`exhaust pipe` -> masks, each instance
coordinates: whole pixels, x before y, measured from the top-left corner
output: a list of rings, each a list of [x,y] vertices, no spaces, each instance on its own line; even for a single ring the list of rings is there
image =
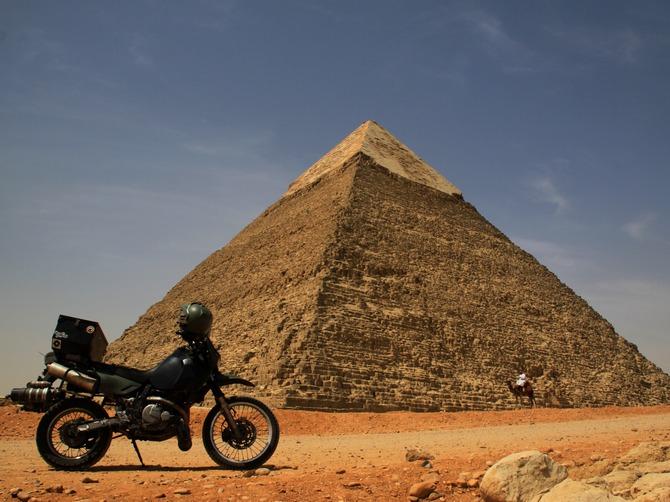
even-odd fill
[[[63,391],[49,387],[36,386],[36,382],[30,382],[26,388],[15,388],[11,390],[11,394],[8,396],[12,402],[22,406],[27,411],[34,411],[41,412],[45,411],[56,401],[62,397]],[[38,382],[41,384],[44,382]]]
[[[93,432],[97,430],[109,428],[113,430],[117,430],[121,423],[121,420],[117,417],[111,417],[113,418],[102,419],[83,424],[77,427],[77,431],[80,433],[88,433]]]
[[[93,393],[97,386],[98,382],[95,378],[85,375],[75,370],[54,362],[47,365],[47,373],[55,377],[63,380],[87,391]]]

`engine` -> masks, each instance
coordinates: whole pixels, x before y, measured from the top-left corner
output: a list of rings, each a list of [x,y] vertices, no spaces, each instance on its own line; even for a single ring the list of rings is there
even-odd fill
[[[168,411],[162,406],[159,404],[148,404],[143,408],[142,415],[142,426],[147,429],[163,428],[161,427],[174,421],[175,415]]]
[[[176,423],[178,417],[168,404],[146,402],[152,399],[142,400],[131,398],[125,400],[116,408],[116,414],[128,430],[135,430],[135,434],[141,434],[141,431],[160,433],[170,426]]]
[[[188,413],[178,405],[164,398],[157,396],[149,396],[145,398],[129,398],[117,403],[116,414],[121,423],[121,427],[132,437],[139,439],[145,439],[168,438],[177,435],[179,448],[186,452],[192,445],[190,434]]]

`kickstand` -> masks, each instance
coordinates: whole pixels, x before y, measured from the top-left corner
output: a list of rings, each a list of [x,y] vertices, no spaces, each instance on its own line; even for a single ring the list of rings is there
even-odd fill
[[[139,459],[142,466],[145,467],[146,467],[144,463],[138,447],[136,442],[134,438],[132,438],[131,441],[137,455]]]

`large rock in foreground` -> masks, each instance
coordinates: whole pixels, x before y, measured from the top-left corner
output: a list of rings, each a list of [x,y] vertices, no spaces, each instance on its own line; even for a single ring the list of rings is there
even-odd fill
[[[536,451],[527,451],[512,454],[500,460],[486,472],[480,486],[481,495],[486,502],[616,502],[628,500],[636,502],[670,502],[670,442],[656,442],[641,443],[630,450],[615,462],[610,462],[602,475],[582,480],[569,479],[565,468],[553,462],[548,456]]]
[[[654,492],[662,492],[660,491],[670,492],[670,472],[665,472],[663,473],[652,473],[646,474],[639,478],[633,485],[630,491],[632,495],[642,495]]]
[[[490,502],[517,502],[532,501],[568,477],[567,469],[559,464],[552,461],[550,457],[538,451],[525,451],[512,454],[500,460],[486,471],[480,485],[480,490],[485,501]]]
[[[566,479],[554,487],[547,493],[541,496],[540,502],[622,502],[626,501],[622,497],[616,496],[604,489],[587,484],[583,482]]]
[[[618,460],[622,464],[661,462],[670,460],[670,442],[655,442],[642,442],[630,450]]]

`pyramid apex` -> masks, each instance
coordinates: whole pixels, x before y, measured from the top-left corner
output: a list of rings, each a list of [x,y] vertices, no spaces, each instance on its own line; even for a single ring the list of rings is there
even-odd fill
[[[291,184],[284,196],[289,195],[303,188],[312,184],[322,177],[337,169],[356,154],[363,153],[391,172],[414,182],[422,184],[449,194],[461,196],[461,191],[444,177],[436,170],[403,144],[387,130],[374,120],[368,119],[352,132],[337,145],[316,162]]]

